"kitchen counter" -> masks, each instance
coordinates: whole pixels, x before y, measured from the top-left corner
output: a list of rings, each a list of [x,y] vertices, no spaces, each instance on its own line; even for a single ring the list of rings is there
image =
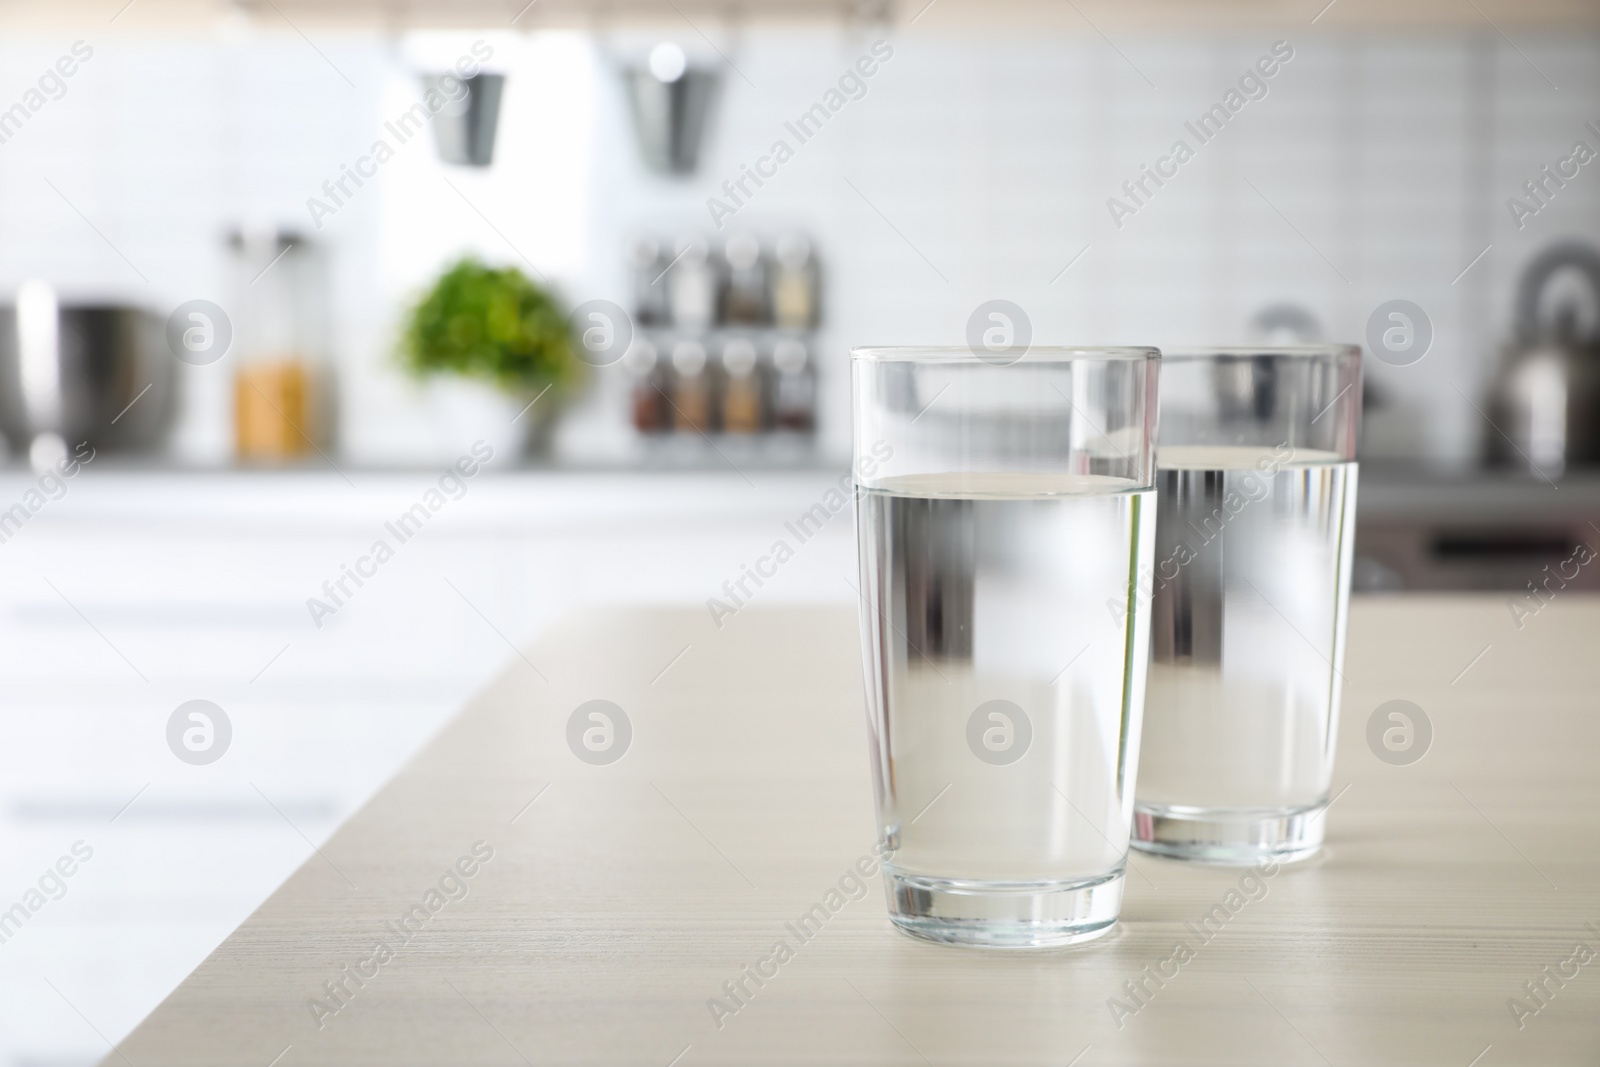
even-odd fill
[[[1360,504],[1363,510],[1383,519],[1418,517],[1470,519],[1552,518],[1600,512],[1600,470],[1576,469],[1550,481],[1529,473],[1498,469],[1443,470],[1389,462],[1368,461],[1361,464]]]
[[[1571,471],[1553,482],[1531,474],[1500,470],[1453,473],[1386,464],[1361,465],[1354,587],[1367,593],[1412,590],[1498,590],[1529,593],[1529,583],[1543,583],[1553,573],[1552,588],[1600,590],[1600,568],[1589,564],[1600,551],[1600,474],[1591,469]]]
[[[1516,625],[1503,597],[1357,599],[1352,607],[1345,695],[1326,850],[1316,859],[1277,871],[1240,905],[1241,871],[1134,856],[1122,922],[1111,936],[1073,949],[1013,953],[931,946],[894,932],[877,889],[836,909],[810,938],[788,926],[821,901],[874,842],[855,620],[849,607],[748,608],[716,628],[702,609],[616,608],[570,615],[516,655],[494,683],[344,825],[102,1062],[146,1064],[639,1063],[1077,1064],[1282,1063],[1591,1064],[1600,1046],[1600,978],[1575,946],[1600,952],[1600,717],[1593,713],[1600,680],[1600,603],[1569,593]],[[1415,702],[1433,724],[1431,748],[1404,767],[1379,760],[1366,741],[1369,715],[1393,698]],[[568,749],[568,719],[582,702],[612,700],[631,721],[632,743],[620,761],[596,766]],[[745,972],[782,938],[794,955],[758,985]],[[1191,927],[1220,903],[1232,917],[1202,942]],[[1193,952],[1174,976],[1167,963],[1180,940]],[[709,998],[738,1006],[718,1016]]]

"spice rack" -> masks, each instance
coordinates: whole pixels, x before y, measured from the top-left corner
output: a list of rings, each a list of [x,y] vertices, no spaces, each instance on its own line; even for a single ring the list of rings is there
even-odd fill
[[[713,438],[717,447],[774,454],[809,450],[816,426],[817,388],[815,337],[820,318],[820,272],[811,240],[793,231],[765,240],[751,233],[740,232],[715,239],[698,234],[681,235],[670,241],[646,235],[631,244],[629,258],[636,339],[623,361],[629,376],[629,415],[634,429],[655,453],[696,454]]]

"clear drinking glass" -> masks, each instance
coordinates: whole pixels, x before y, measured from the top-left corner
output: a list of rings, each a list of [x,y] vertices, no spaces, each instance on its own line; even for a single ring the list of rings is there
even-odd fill
[[[1360,350],[1351,345],[1166,352],[1162,367],[1155,564],[1140,576],[1141,598],[1153,601],[1151,664],[1134,824],[1134,846],[1144,851],[1193,860],[1246,864],[1271,856],[1282,862],[1311,856],[1322,844],[1341,691],[1357,482],[1355,455],[1361,406]]]
[[[1120,912],[1148,652],[1147,605],[1135,596],[1135,576],[1151,565],[1154,527],[1152,486],[1158,352],[1149,348],[1034,349],[1016,357],[934,348],[859,348],[852,352],[861,620],[876,801],[891,919],[905,931],[934,941],[995,946],[1059,945],[1092,937],[1109,930]]]

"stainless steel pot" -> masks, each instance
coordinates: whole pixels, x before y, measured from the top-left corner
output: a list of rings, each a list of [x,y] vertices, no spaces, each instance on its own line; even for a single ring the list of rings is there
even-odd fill
[[[1507,351],[1490,399],[1489,418],[1498,431],[1489,438],[1488,458],[1491,464],[1522,468],[1546,478],[1554,478],[1569,466],[1600,464],[1600,251],[1585,243],[1572,241],[1556,244],[1537,255],[1521,275],[1517,300],[1517,339]],[[1554,280],[1564,272],[1585,280],[1588,310],[1570,300],[1558,302],[1546,298]]]
[[[70,447],[86,440],[96,448],[134,450],[158,445],[169,425],[174,399],[174,358],[166,349],[163,322],[141,309],[123,305],[59,303],[51,287],[41,282],[27,282],[19,290],[16,302],[0,307],[0,431],[13,451],[27,453],[41,437],[54,435]]]

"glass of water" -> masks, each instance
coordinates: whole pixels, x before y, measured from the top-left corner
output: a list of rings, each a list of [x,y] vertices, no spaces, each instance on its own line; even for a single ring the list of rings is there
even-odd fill
[[[986,350],[974,348],[859,348],[852,352],[860,613],[877,809],[891,919],[910,934],[937,941],[988,946],[1063,945],[1107,932],[1120,914],[1148,654],[1148,602],[1137,598],[1134,578],[1152,565],[1154,444],[1159,353],[1148,348]]]
[[[1206,862],[1248,864],[1270,857],[1286,862],[1311,856],[1322,844],[1341,691],[1357,485],[1356,447],[1361,407],[1360,349],[1352,346],[1273,347],[1164,352],[1161,386],[1162,408],[1157,461],[1158,512],[1154,565],[1140,575],[1140,595],[1152,603],[1151,665],[1134,822],[1134,846],[1148,852]]]

